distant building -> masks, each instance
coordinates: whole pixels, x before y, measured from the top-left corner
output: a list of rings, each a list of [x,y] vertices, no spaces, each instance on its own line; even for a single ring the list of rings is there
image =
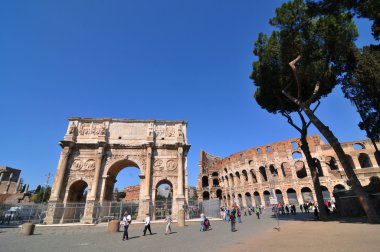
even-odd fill
[[[194,199],[192,198],[196,199],[197,197],[197,187],[195,186],[189,186],[189,199]]]
[[[127,194],[126,195],[124,199],[127,202],[132,202],[139,201],[140,185],[133,185],[135,186],[130,186],[126,187],[123,191]]]
[[[172,191],[170,187],[160,188],[159,186],[157,189],[157,195],[164,196],[162,197],[168,198],[169,195]]]
[[[24,194],[28,191],[28,184],[22,185],[22,180],[20,176],[21,170],[5,166],[0,166],[0,203],[16,203],[25,200]]]

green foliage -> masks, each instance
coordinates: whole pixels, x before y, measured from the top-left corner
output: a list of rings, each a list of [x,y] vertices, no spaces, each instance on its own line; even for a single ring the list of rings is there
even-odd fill
[[[288,93],[297,98],[302,102],[306,101],[312,96],[316,83],[320,83],[319,91],[313,102],[329,94],[340,81],[341,76],[347,69],[352,67],[353,53],[355,48],[354,41],[358,34],[351,16],[344,13],[340,14],[320,16],[310,15],[307,4],[302,0],[295,0],[284,4],[276,10],[276,16],[270,20],[270,24],[280,29],[271,33],[269,38],[261,33],[255,43],[254,54],[258,57],[258,61],[254,62],[251,77],[257,87],[254,97],[260,106],[271,113],[290,112],[296,111],[300,108],[288,100],[281,92],[289,85]],[[297,56],[302,56],[296,65],[299,85],[289,65]]]
[[[359,127],[367,132],[367,136],[371,139],[376,140],[380,140],[380,51],[374,47],[365,47],[360,51],[355,54],[357,65],[356,63],[356,68],[345,76],[342,88],[346,98],[350,99],[351,102],[355,104],[361,116],[362,120],[359,124]]]
[[[156,195],[156,200],[159,201],[163,201],[167,199],[167,198],[162,195]]]
[[[41,188],[41,185],[38,185],[35,191],[35,193],[36,193],[40,192]]]
[[[380,178],[377,176],[373,176],[371,177],[370,178],[370,183],[366,186],[364,187],[366,192],[371,193],[379,193],[380,191]]]
[[[328,13],[331,14],[344,12],[351,15],[355,15],[361,18],[366,18],[372,21],[372,34],[376,40],[380,39],[380,0],[326,0],[314,1],[310,0],[308,3],[310,11],[314,13],[319,13],[324,15]]]
[[[118,192],[117,195],[117,201],[120,201],[120,199],[124,199],[126,197],[126,193],[122,191],[123,192]]]
[[[35,203],[47,202],[49,200],[51,193],[51,187],[49,186],[47,187],[41,187],[39,191],[36,190],[35,194],[32,195],[32,201]]]

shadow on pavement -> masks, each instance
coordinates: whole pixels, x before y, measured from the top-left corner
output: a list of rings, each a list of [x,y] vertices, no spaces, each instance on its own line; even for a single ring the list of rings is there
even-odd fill
[[[279,213],[278,218],[280,221],[317,221],[330,222],[351,223],[360,223],[364,224],[368,223],[366,217],[345,218],[341,217],[337,214],[330,214],[326,220],[322,220],[315,217],[313,213],[309,212],[311,213],[307,213],[285,214],[280,214]],[[275,219],[277,218],[276,215],[275,214],[271,214],[270,218]]]

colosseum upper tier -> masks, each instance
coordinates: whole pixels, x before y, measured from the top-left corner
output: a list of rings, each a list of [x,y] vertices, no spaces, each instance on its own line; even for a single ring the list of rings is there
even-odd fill
[[[282,141],[253,148],[237,153],[225,158],[220,158],[201,151],[200,156],[200,171],[198,179],[198,193],[200,200],[219,198],[224,206],[230,206],[235,203],[242,207],[262,204],[270,205],[271,192],[275,193],[279,202],[298,205],[316,199],[310,171],[305,158],[301,151],[299,137],[288,140]],[[346,175],[334,151],[330,145],[324,143],[319,135],[312,135],[307,137],[312,156],[317,164],[317,170],[321,185],[324,199],[331,200],[333,191],[349,189]],[[375,156],[375,149],[369,140],[340,143],[348,156],[362,185],[368,185],[370,176],[380,176],[379,160]]]

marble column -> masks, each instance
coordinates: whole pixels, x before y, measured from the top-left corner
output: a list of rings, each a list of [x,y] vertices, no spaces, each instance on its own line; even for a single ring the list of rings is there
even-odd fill
[[[99,182],[100,172],[102,161],[104,149],[103,147],[99,147],[97,151],[95,165],[95,171],[94,178],[92,186],[91,193],[89,200],[96,200],[97,190]]]
[[[68,158],[70,154],[71,150],[69,146],[67,146],[62,149],[62,150],[58,166],[57,170],[56,179],[57,179],[54,185],[53,193],[51,198],[50,199],[51,201],[58,200],[59,200],[60,193],[61,191],[67,164]]]
[[[145,182],[144,195],[145,199],[150,199],[151,176],[152,162],[152,147],[150,146],[147,147],[146,158],[146,165],[145,178]]]
[[[178,184],[177,197],[180,198],[184,198],[183,183],[184,178],[183,175],[183,147],[179,147],[178,150]]]

